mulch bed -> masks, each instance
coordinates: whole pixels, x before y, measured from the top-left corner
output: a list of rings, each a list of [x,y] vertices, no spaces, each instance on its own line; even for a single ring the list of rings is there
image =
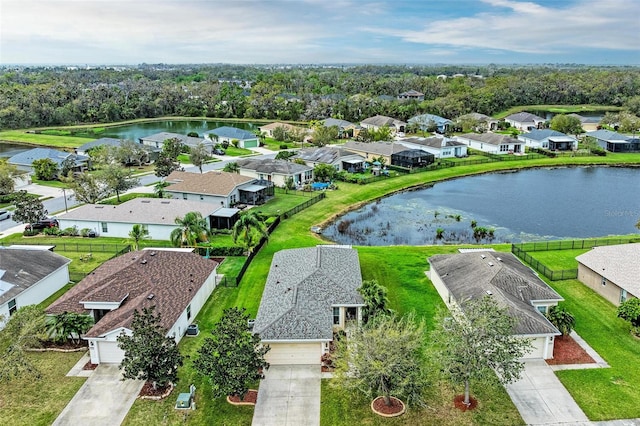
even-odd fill
[[[391,405],[386,405],[383,397],[378,397],[373,401],[372,406],[373,410],[378,413],[386,415],[392,415],[400,413],[404,410],[404,405],[399,399],[392,397],[390,399]]]
[[[171,385],[162,386],[158,386],[154,391],[153,387],[153,383],[147,381],[143,386],[138,396],[147,397],[160,397],[164,395],[171,386]]]
[[[74,343],[70,341],[67,341],[63,343],[58,343],[51,341],[42,341],[42,347],[46,349],[74,350],[75,349],[88,349],[88,344],[85,340],[78,343]]]
[[[468,411],[472,410],[476,408],[478,404],[478,402],[474,397],[470,396],[469,399],[470,404],[466,405],[464,402],[464,394],[460,395],[458,395],[454,397],[454,406],[458,409],[464,412],[464,411]]]
[[[571,336],[560,336],[555,339],[553,355],[553,359],[547,359],[546,362],[550,365],[579,364],[597,363]]]
[[[239,396],[228,396],[228,398],[231,402],[236,403],[244,403],[255,404],[257,401],[258,391],[254,390],[249,390],[245,395],[243,399],[242,398],[241,400]]]
[[[83,370],[95,370],[98,366],[98,364],[94,364],[90,362],[92,361],[88,361],[83,367]]]

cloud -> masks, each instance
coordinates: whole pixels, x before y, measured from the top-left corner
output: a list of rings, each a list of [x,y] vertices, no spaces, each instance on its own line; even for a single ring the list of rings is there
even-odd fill
[[[402,29],[384,29],[369,27],[362,29],[370,32],[397,37],[406,42],[440,46],[451,46],[488,49],[496,49],[529,54],[549,54],[570,52],[574,49],[638,50],[640,46],[640,36],[637,30],[637,20],[640,13],[640,2],[631,2],[624,0],[603,0],[599,1],[583,0],[570,4],[558,1],[551,6],[545,6],[536,3],[507,0],[483,0],[490,10],[480,12],[472,16],[438,20],[428,23],[420,30]]]

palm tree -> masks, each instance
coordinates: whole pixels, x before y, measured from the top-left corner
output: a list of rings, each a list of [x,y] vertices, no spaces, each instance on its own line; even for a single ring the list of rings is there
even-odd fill
[[[230,162],[226,164],[225,165],[223,169],[224,172],[235,173],[239,173],[240,168],[237,162]]]
[[[177,217],[174,222],[179,226],[170,234],[170,240],[174,246],[195,246],[198,241],[208,241],[209,231],[206,220],[199,212],[188,212],[183,218]]]
[[[63,313],[53,316],[48,319],[48,332],[51,339],[59,343],[63,343],[68,339],[75,343],[80,343],[80,336],[88,331],[93,324],[93,318],[88,315],[69,312],[63,312]]]
[[[129,238],[127,241],[132,246],[132,250],[135,251],[139,250],[140,242],[145,239],[149,239],[149,233],[148,229],[140,224],[134,224],[131,231],[128,234]]]
[[[240,239],[249,254],[261,239],[255,237],[258,236],[268,239],[268,233],[264,223],[258,213],[250,210],[240,216],[238,220],[234,225],[232,229],[232,236],[235,244],[239,238]]]
[[[170,185],[169,184],[169,183],[164,181],[160,181],[156,183],[154,187],[154,191],[155,195],[159,198],[164,198],[165,193],[164,188],[165,188]]]

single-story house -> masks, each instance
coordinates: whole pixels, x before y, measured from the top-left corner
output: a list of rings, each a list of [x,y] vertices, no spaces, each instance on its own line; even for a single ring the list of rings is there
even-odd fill
[[[357,137],[359,133],[362,128],[361,126],[345,120],[332,118],[328,118],[321,121],[322,125],[326,127],[330,127],[334,126],[338,127],[339,133],[339,138],[348,138]]]
[[[91,315],[96,323],[83,337],[88,343],[92,363],[121,363],[125,352],[118,346],[117,337],[122,334],[132,335],[131,325],[134,312],[155,306],[155,314],[161,317],[160,326],[167,331],[166,336],[173,337],[178,343],[215,288],[218,263],[190,252],[167,250],[145,250],[127,253],[105,262],[46,309],[47,314],[54,315],[66,312]]]
[[[69,273],[68,266],[71,260],[48,250],[48,246],[16,247],[0,247],[0,328],[3,328],[9,317],[18,309],[25,306],[40,303],[69,283]]]
[[[202,144],[211,152],[215,144],[209,139],[197,137],[192,137],[180,134],[168,132],[162,132],[140,138],[140,143],[144,145],[150,146],[155,148],[162,149],[164,142],[169,139],[176,139],[180,140],[181,144],[192,148],[200,144]]]
[[[577,150],[578,146],[578,140],[575,138],[558,131],[550,129],[533,129],[530,132],[518,135],[517,139],[523,141],[527,147],[548,149],[554,151]]]
[[[382,127],[388,127],[392,130],[392,134],[399,133],[404,133],[407,123],[390,117],[379,115],[375,115],[377,116],[367,118],[361,121],[361,125],[363,128],[377,130]]]
[[[585,116],[573,113],[567,115],[570,116],[575,117],[580,120],[582,128],[585,132],[588,132],[597,130],[600,123],[602,117],[589,116]]]
[[[391,164],[395,166],[410,168],[422,168],[434,163],[435,159],[434,155],[422,149],[408,149],[391,155]]]
[[[364,157],[341,147],[331,146],[322,146],[324,147],[303,149],[298,150],[293,158],[298,158],[304,160],[307,165],[313,167],[319,164],[327,164],[333,166],[338,171],[346,170],[350,172],[356,172],[362,170],[365,159]]]
[[[81,172],[85,170],[89,167],[89,157],[84,155],[75,154],[50,148],[33,148],[33,149],[19,153],[9,158],[8,163],[16,166],[18,170],[27,172],[33,175],[34,171],[32,164],[35,160],[48,159],[54,162],[60,171],[65,162],[72,162],[73,166],[71,170],[75,172]]]
[[[303,130],[306,132],[308,130],[301,127],[292,125],[287,123],[278,122],[274,122],[257,128],[268,137],[273,138],[273,132],[276,128],[283,127],[287,132]]]
[[[101,146],[112,147],[120,147],[126,140],[105,137],[91,141],[80,146],[76,150],[77,153],[83,155],[88,155],[88,151],[93,148]],[[130,142],[136,144],[136,147],[141,147],[147,154],[142,158],[130,158],[130,163],[147,163],[156,160],[161,149],[161,147],[157,147],[134,142]]]
[[[229,208],[237,204],[246,204],[257,205],[262,204],[270,197],[274,196],[274,188],[272,183],[265,180],[261,181],[254,178],[238,174],[216,170],[205,173],[196,173],[177,171],[172,172],[164,181],[171,184],[165,188],[165,192],[178,199],[210,203],[216,206]]]
[[[416,126],[422,131],[429,131],[433,126],[435,129],[435,131],[442,134],[451,129],[454,123],[450,120],[433,114],[424,114],[416,116],[409,119],[408,122],[411,125]]]
[[[238,147],[246,149],[259,147],[259,143],[258,136],[252,132],[234,127],[224,126],[212,130],[206,131],[203,135],[208,138],[213,138],[218,143],[228,142],[229,144],[233,145],[233,141],[238,140]]]
[[[529,131],[533,129],[538,129],[545,123],[545,119],[534,114],[526,112],[519,112],[505,117],[505,122],[509,123],[511,127],[513,127],[519,130]]]
[[[513,334],[531,340],[533,347],[524,358],[537,358],[548,359],[553,358],[553,352],[555,336],[561,335],[557,328],[550,323],[544,315],[552,307],[564,299],[536,275],[534,271],[520,262],[518,258],[511,253],[503,253],[488,251],[475,251],[473,252],[431,256],[428,260],[430,265],[429,277],[444,302],[449,308],[456,306],[464,310],[464,302],[488,296],[494,298],[499,305],[506,308],[510,316],[518,320]]]
[[[587,132],[586,136],[595,138],[599,146],[604,149],[611,152],[631,152],[640,151],[640,136],[633,137],[620,134],[616,132],[604,129],[600,129],[592,132]]]
[[[112,237],[127,238],[134,224],[139,224],[148,230],[150,239],[161,240],[169,240],[171,232],[176,228],[175,219],[184,217],[188,212],[199,212],[211,227],[213,217],[221,206],[199,201],[189,201],[180,199],[136,198],[118,205],[90,204],[83,205],[57,217],[60,229],[76,226],[78,230],[89,229],[95,231],[97,235]]]
[[[347,141],[343,146],[350,151],[362,156],[369,162],[374,161],[380,157],[384,158],[387,164],[392,164],[392,154],[411,149],[404,145],[396,142],[373,142],[369,143],[353,141]]]
[[[467,145],[461,142],[449,138],[435,137],[424,138],[420,137],[412,137],[400,139],[396,142],[412,149],[421,149],[432,154],[437,158],[442,158],[463,157],[467,156]]]
[[[640,297],[640,243],[627,244],[595,247],[583,254],[576,257],[578,264],[578,280],[596,292],[616,306],[632,297]]]
[[[465,144],[470,148],[494,154],[503,154],[524,153],[525,149],[524,148],[525,142],[504,134],[490,133],[484,133],[480,134],[474,133],[469,133],[458,136],[454,136],[456,140]]]
[[[458,117],[455,121],[458,126],[465,120],[470,120],[474,121],[478,123],[478,127],[473,130],[478,131],[481,129],[492,131],[497,129],[499,120],[493,118],[484,114],[473,112]]]
[[[329,344],[333,339],[334,332],[348,327],[351,323],[357,326],[361,321],[364,302],[358,291],[362,284],[362,280],[358,255],[357,251],[348,246],[319,245],[315,247],[282,250],[274,254],[253,329],[260,336],[262,343],[270,346],[270,350],[265,357],[270,364],[320,364],[322,354],[329,352]]]
[[[397,97],[398,100],[410,100],[423,101],[425,94],[412,89],[405,92],[400,93]]]
[[[289,178],[292,178],[296,185],[299,185],[311,182],[314,178],[313,173],[313,167],[279,159],[250,159],[243,159],[238,161],[239,171],[241,175],[264,181],[268,181],[277,186],[283,187]]]

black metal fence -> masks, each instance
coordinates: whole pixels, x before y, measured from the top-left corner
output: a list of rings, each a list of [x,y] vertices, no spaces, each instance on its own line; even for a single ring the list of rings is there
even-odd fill
[[[287,219],[299,212],[307,208],[325,198],[326,194],[323,192],[321,192],[315,196],[307,201],[285,212],[280,216]]]
[[[546,266],[546,265],[534,258],[525,251],[514,245],[512,245],[512,253],[527,263],[536,270],[552,281],[577,278],[578,268],[566,270],[554,270]]]
[[[53,251],[82,252],[90,253],[91,252],[114,253],[118,255],[125,253],[131,250],[131,246],[123,244],[92,243],[71,243],[67,242],[57,243],[31,242],[20,242],[20,245],[47,246],[53,246]],[[16,245],[16,242],[12,243],[0,242],[0,246],[7,246]]]

